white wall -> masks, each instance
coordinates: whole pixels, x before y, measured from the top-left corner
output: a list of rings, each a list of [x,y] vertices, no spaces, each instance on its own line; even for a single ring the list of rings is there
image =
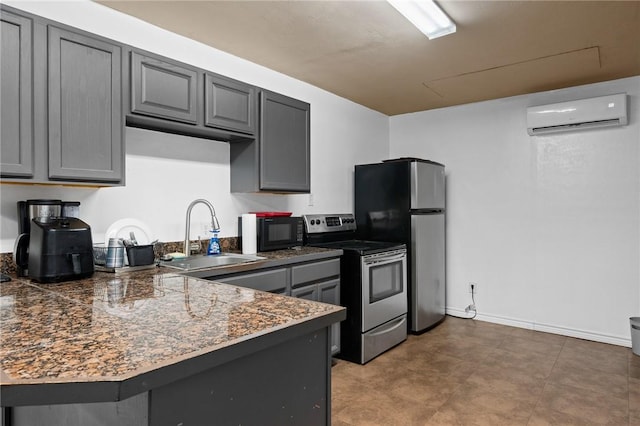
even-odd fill
[[[215,207],[222,226],[221,236],[237,236],[237,217],[242,213],[254,210],[287,210],[298,214],[318,212],[352,212],[352,177],[354,164],[381,160],[388,156],[388,117],[305,83],[153,26],[95,3],[83,0],[70,2],[52,1],[35,2],[5,1],[8,5],[122,42],[311,103],[311,188],[314,206],[309,206],[309,195],[229,194],[229,147],[226,143],[130,128],[126,128],[126,187],[88,189],[54,186],[2,185],[0,243],[0,252],[11,252],[17,232],[16,205],[17,200],[37,198],[55,198],[81,201],[81,217],[91,225],[95,241],[102,240],[109,225],[122,218],[133,218],[145,221],[160,241],[179,241],[183,239],[186,207],[195,198],[207,198]],[[208,221],[206,209],[198,207],[193,211],[192,238],[204,234],[203,229]]]
[[[447,261],[447,304],[449,313],[464,315],[463,309],[471,302],[467,287],[470,280],[478,283],[477,305],[480,319],[630,346],[629,316],[640,316],[640,76],[616,81],[390,117],[390,153],[392,157],[417,156],[444,163],[447,167]],[[530,106],[626,91],[630,101],[630,125],[623,127],[533,137],[527,136],[525,109]]]

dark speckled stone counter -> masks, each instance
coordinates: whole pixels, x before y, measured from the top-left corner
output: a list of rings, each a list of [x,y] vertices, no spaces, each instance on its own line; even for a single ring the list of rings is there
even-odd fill
[[[38,284],[26,279],[15,279],[0,286],[0,374],[2,406],[117,401],[198,372],[313,330],[324,328],[345,318],[345,310],[341,307],[266,293],[181,275],[166,268],[154,268],[149,270],[114,274],[97,272],[89,279],[53,284]],[[277,261],[287,257],[274,252],[270,260]],[[313,249],[308,255],[318,255]]]

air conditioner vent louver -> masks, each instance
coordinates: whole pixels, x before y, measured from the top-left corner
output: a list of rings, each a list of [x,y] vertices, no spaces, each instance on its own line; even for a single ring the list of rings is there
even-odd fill
[[[527,131],[529,135],[539,135],[567,131],[626,125],[628,121],[627,110],[627,97],[625,93],[585,99],[527,108]]]

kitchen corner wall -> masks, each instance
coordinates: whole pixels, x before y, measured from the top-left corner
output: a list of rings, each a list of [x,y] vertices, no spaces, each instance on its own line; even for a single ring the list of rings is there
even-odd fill
[[[81,217],[92,226],[94,241],[101,241],[110,224],[122,218],[132,218],[144,221],[160,241],[181,241],[184,237],[185,215],[188,204],[197,197],[210,200],[215,208],[222,227],[221,237],[237,236],[237,219],[240,214],[256,210],[292,211],[296,214],[330,212],[353,212],[353,164],[380,161],[388,156],[388,117],[310,85],[196,42],[161,29],[93,2],[83,1],[2,1],[7,5],[118,41],[311,103],[311,189],[314,204],[310,206],[309,195],[230,194],[229,147],[227,143],[131,128],[126,128],[126,187],[91,189],[56,186],[1,185],[1,203],[0,252],[11,252],[17,232],[16,202],[23,199],[48,198],[81,201]],[[193,212],[191,237],[206,236],[205,229],[208,222],[206,209],[197,206]]]
[[[629,316],[640,316],[640,76],[615,81],[390,117],[390,157],[417,156],[444,163],[447,168],[447,309],[450,314],[465,316],[464,307],[471,303],[468,282],[479,283],[476,298],[479,319],[616,344],[630,346]],[[626,92],[630,101],[628,126],[532,137],[526,133],[526,108],[530,106],[617,93]]]

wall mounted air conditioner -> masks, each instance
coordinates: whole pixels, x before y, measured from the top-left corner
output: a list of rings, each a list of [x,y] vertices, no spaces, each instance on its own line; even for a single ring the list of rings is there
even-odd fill
[[[560,132],[602,127],[619,126],[628,124],[627,107],[627,95],[624,93],[546,105],[536,106],[527,108],[527,131],[529,135],[539,135]]]

